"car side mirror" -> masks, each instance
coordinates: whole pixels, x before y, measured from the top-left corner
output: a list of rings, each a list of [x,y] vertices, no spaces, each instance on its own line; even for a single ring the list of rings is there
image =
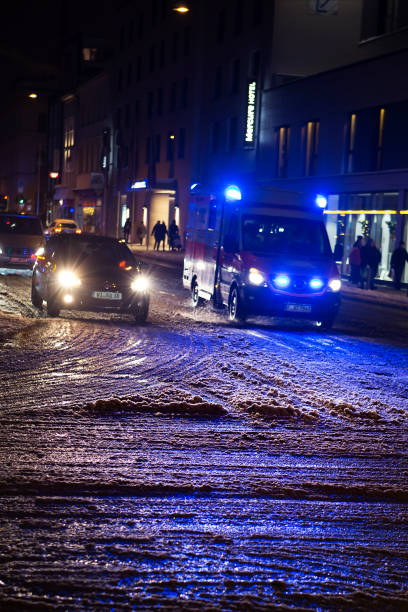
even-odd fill
[[[235,236],[231,234],[228,234],[224,236],[223,244],[224,250],[224,251],[228,253],[234,253],[239,250],[238,249],[238,242]]]

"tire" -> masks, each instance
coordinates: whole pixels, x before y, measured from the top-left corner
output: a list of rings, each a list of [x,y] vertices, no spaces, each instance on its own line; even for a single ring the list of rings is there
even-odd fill
[[[192,304],[194,308],[199,308],[204,306],[205,300],[201,297],[199,296],[198,289],[199,291],[198,283],[194,280],[192,287],[192,294],[191,292],[192,298]]]
[[[132,312],[136,323],[143,324],[146,320],[148,315],[149,305],[149,299],[145,298],[140,306],[134,307],[134,308]]]
[[[39,308],[37,309],[42,309],[42,305],[43,301],[34,285],[34,278],[32,282],[31,293],[31,301],[34,307]]]
[[[239,292],[238,287],[235,285],[231,288],[228,303],[228,317],[230,322],[238,324],[243,324],[247,317]]]

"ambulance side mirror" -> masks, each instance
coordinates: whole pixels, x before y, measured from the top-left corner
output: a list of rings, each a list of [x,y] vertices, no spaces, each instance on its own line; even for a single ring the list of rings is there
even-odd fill
[[[237,240],[235,236],[231,234],[228,234],[224,236],[223,244],[224,250],[227,253],[234,253],[238,251],[238,244]]]

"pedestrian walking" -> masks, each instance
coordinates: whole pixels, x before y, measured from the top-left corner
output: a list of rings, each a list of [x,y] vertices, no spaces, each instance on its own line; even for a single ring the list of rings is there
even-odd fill
[[[349,254],[350,274],[350,280],[354,285],[359,285],[361,281],[361,253],[360,251],[362,244],[363,239],[362,236],[358,236],[356,241],[355,241],[351,250]]]
[[[366,244],[361,249],[361,264],[362,278],[361,285],[363,289],[365,284],[366,284],[367,289],[375,290],[375,278],[378,272],[378,267],[381,260],[381,253],[371,238],[366,238]]]
[[[175,249],[180,247],[176,246],[180,243],[179,233],[179,229],[175,221],[176,220],[173,220],[169,227],[168,234],[168,239],[169,247],[172,251],[177,250]]]
[[[158,250],[159,242],[159,235],[161,234],[160,227],[160,221],[157,221],[152,230],[151,235],[154,236],[154,241],[155,239],[153,250]]]
[[[140,221],[137,226],[136,229],[136,234],[140,245],[142,245],[144,239],[147,231],[143,221]]]
[[[165,249],[165,240],[167,232],[167,228],[165,223],[163,220],[158,226],[157,232],[158,238],[157,237],[158,243],[157,250],[160,250],[160,243],[163,242],[163,247],[162,245],[163,252]]]
[[[403,241],[401,241],[398,248],[395,249],[392,254],[390,266],[393,273],[392,275],[393,279],[394,287],[397,291],[401,289],[401,280],[406,262],[408,261],[408,254]]]
[[[131,230],[131,223],[130,218],[127,218],[127,219],[123,227],[123,234],[125,242],[128,243],[129,239],[129,235]]]

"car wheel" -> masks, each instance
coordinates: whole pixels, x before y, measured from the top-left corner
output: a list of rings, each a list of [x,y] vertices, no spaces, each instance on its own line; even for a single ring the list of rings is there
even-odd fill
[[[230,292],[228,304],[228,316],[230,321],[234,323],[244,323],[246,319],[247,315],[244,308],[239,292],[238,287],[235,285],[231,288]]]
[[[31,293],[31,301],[34,307],[35,307],[41,310],[43,301],[34,285],[34,278],[32,282]]]
[[[199,295],[199,289],[197,281],[194,281],[192,287],[192,304],[194,308],[198,308],[204,306],[205,300],[201,297]]]
[[[134,307],[132,312],[135,320],[138,323],[144,323],[146,320],[148,315],[149,305],[149,299],[145,298],[141,304],[137,306]]]

